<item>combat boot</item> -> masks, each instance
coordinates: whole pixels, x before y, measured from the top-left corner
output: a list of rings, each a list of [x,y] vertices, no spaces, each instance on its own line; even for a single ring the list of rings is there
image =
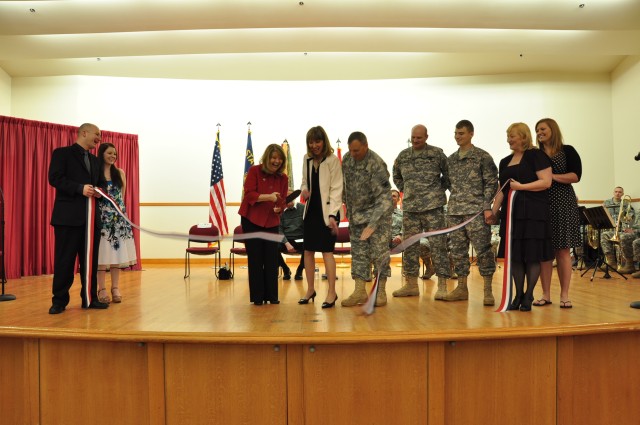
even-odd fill
[[[617,269],[617,260],[615,255],[613,254],[606,254],[605,259],[605,260],[608,265],[614,269]],[[604,270],[606,266],[607,265],[603,264],[601,265],[601,269],[603,269]]]
[[[633,278],[640,278],[640,271],[638,271],[634,273],[631,275]]]
[[[458,284],[454,290],[450,293],[446,294],[442,300],[449,301],[457,301],[468,300],[467,276],[458,277]]]
[[[629,274],[634,272],[635,268],[633,262],[626,259],[624,261],[624,265],[622,265],[618,268],[618,272],[622,274]]]
[[[444,298],[447,294],[447,278],[442,276],[438,276],[438,284],[437,291],[434,297],[434,300],[444,300]]]
[[[492,279],[493,275],[488,275],[490,276],[483,276],[484,284],[484,294],[483,305],[486,306],[491,306],[495,305],[495,301],[494,297],[492,293]]]
[[[378,286],[375,304],[376,307],[383,306],[387,304],[386,288],[386,283],[387,279],[385,278],[380,278],[380,281],[378,282]]]
[[[368,297],[365,287],[365,281],[359,278],[355,278],[355,289],[353,293],[347,298],[341,301],[341,305],[344,307],[349,307],[354,306],[358,304],[363,304],[367,301]]]
[[[400,297],[417,296],[420,294],[416,276],[405,276],[406,283],[399,289],[393,292],[392,295],[395,297]]]
[[[423,275],[421,278],[425,280],[431,278],[435,273],[435,268],[432,261],[431,257],[427,257],[427,258],[423,260],[425,266],[425,270]]]

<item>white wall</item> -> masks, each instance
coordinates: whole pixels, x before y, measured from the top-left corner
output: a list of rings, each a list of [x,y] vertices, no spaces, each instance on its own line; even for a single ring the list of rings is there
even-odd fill
[[[515,75],[372,81],[269,82],[255,81],[209,81],[84,77],[22,78],[13,80],[12,112],[14,116],[73,125],[88,121],[97,123],[102,129],[139,134],[140,145],[140,202],[207,202],[210,167],[217,122],[221,124],[222,159],[228,202],[239,202],[247,134],[247,121],[251,121],[254,153],[259,158],[267,144],[289,140],[293,156],[295,184],[299,185],[305,134],[310,126],[322,124],[333,141],[341,139],[344,152],[349,133],[358,129],[368,135],[370,147],[385,158],[390,168],[399,151],[406,148],[412,125],[423,122],[429,129],[429,143],[442,147],[448,155],[456,149],[453,133],[455,124],[459,119],[470,119],[476,127],[474,143],[489,151],[497,162],[509,153],[504,130],[514,121],[523,121],[533,126],[538,119],[549,116],[557,119],[562,128],[566,142],[575,146],[581,154],[585,170],[582,182],[575,187],[581,199],[603,199],[613,185],[613,151],[601,142],[612,139],[611,84],[607,74],[582,75],[519,74]],[[207,222],[207,209],[203,207],[142,207],[141,226],[159,230],[182,231],[195,222]],[[183,255],[184,243],[164,240],[144,235],[142,239],[142,258],[177,258]],[[238,224],[237,206],[228,210],[231,228]]]
[[[640,96],[640,56],[634,56],[626,59],[615,71],[612,75],[612,97],[613,135],[612,140],[614,160],[614,166],[612,172],[616,184],[625,188],[625,193],[630,195],[634,198],[640,197],[639,177],[640,173],[640,162],[635,162],[634,157],[640,152],[640,140],[638,136],[638,125],[640,118],[640,109],[638,100]]]
[[[0,115],[11,116],[11,77],[0,67]]]

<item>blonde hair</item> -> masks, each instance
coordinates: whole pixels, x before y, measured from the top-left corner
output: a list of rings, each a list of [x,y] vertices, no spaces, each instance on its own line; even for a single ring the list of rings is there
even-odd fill
[[[533,144],[533,138],[532,140],[531,132],[527,124],[519,122],[520,123],[514,123],[509,126],[507,130],[507,135],[509,135],[513,130],[523,138],[523,144],[522,146],[524,150],[535,149],[538,147]]]

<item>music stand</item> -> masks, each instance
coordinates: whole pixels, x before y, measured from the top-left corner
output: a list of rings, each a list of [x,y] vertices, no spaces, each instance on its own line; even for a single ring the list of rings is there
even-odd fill
[[[598,236],[598,240],[601,240],[601,230],[606,229],[611,229],[615,227],[613,220],[607,209],[602,206],[584,209],[583,213],[589,224],[593,228],[597,230]],[[581,276],[584,276],[587,272],[593,268],[593,273],[590,279],[592,282],[598,269],[602,265],[604,265],[604,273],[603,278],[607,279],[611,278],[609,272],[609,268],[627,281],[627,278],[616,270],[616,269],[607,263],[600,243],[598,250],[598,256],[594,264],[582,273]]]

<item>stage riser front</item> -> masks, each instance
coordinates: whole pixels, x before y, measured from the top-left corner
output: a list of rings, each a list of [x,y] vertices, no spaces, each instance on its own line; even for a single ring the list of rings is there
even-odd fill
[[[1,422],[9,424],[215,424],[423,424],[582,424],[638,424],[640,385],[640,332],[622,332],[574,336],[422,342],[374,343],[364,340],[359,344],[234,344],[231,336],[228,344],[186,342],[183,334],[179,342],[149,343],[103,341],[97,333],[91,340],[0,337]]]

